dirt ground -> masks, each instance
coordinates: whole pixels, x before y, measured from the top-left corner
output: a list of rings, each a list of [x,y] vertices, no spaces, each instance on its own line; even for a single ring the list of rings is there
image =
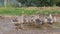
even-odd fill
[[[41,30],[37,29],[33,30],[32,29],[30,30],[26,29],[28,30],[23,29],[19,30],[16,30],[14,25],[12,21],[11,22],[12,18],[7,18],[9,17],[5,18],[1,18],[0,16],[0,34],[60,34],[60,30]]]

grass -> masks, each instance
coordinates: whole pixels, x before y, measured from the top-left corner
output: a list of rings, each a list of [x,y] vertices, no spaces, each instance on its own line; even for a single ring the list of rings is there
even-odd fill
[[[20,9],[14,8],[8,8],[4,9],[0,9],[0,15],[21,15],[23,11],[25,14],[32,15],[30,14],[35,14],[37,12],[34,10],[26,10],[19,8]]]
[[[25,13],[23,14],[31,15],[32,14],[36,14],[38,12],[43,15],[46,14],[51,14],[49,13],[56,14],[60,14],[60,10],[55,9],[57,10],[53,9],[55,10],[50,10],[46,9],[48,10],[39,8],[37,9],[38,8],[33,9],[35,8],[0,8],[0,15],[21,15],[23,11]],[[51,9],[52,9],[52,8],[51,7]]]

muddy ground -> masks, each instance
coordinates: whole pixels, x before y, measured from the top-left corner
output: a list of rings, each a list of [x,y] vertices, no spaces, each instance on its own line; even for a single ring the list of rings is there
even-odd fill
[[[35,30],[31,29],[22,29],[16,30],[15,26],[12,21],[13,18],[12,17],[8,17],[4,18],[5,17],[1,18],[0,16],[0,34],[60,34],[60,30],[56,29],[58,30],[50,30],[44,29],[46,30],[34,29]]]

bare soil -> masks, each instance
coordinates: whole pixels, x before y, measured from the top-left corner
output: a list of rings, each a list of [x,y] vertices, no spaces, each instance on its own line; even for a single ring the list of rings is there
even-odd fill
[[[15,26],[11,20],[14,18],[10,17],[7,17],[3,18],[5,17],[1,18],[0,16],[0,34],[60,34],[60,30],[58,29],[56,30],[52,29],[54,30],[43,29],[45,30],[37,29],[32,28],[34,29],[22,29],[16,30]]]

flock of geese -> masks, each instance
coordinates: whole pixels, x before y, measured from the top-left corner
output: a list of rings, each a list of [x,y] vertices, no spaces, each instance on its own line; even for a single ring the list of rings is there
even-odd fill
[[[50,14],[42,15],[38,13],[38,14],[33,15],[29,15],[23,14],[15,19],[13,21],[15,25],[16,26],[20,26],[20,28],[23,28],[23,24],[28,24],[33,23],[38,27],[40,25],[42,25],[46,23],[52,25],[55,21],[56,23],[56,16],[52,14]]]

